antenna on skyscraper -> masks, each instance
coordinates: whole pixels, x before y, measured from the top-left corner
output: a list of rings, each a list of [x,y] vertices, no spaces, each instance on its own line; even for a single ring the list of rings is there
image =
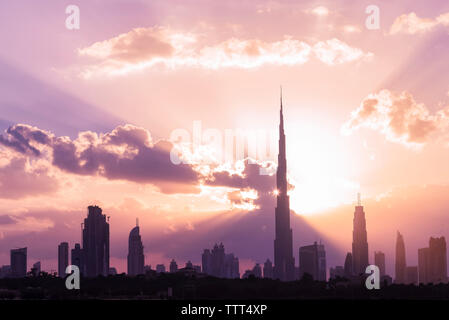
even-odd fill
[[[356,194],[358,195],[357,196],[358,206],[361,206],[361,196],[360,192]]]
[[[139,225],[139,221],[137,217],[136,219],[136,225],[138,228]]]

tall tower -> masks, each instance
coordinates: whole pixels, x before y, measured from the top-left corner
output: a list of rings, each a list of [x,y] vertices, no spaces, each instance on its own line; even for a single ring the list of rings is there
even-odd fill
[[[84,219],[83,238],[83,249],[86,277],[95,277],[100,275],[107,276],[109,273],[109,224],[105,215],[102,214],[102,209],[97,206],[88,206],[88,215],[86,219]]]
[[[66,267],[67,269],[69,259],[68,254],[69,247],[67,242],[61,242],[58,246],[58,276],[64,278],[66,275]]]
[[[144,250],[140,234],[140,229],[138,225],[138,221],[136,221],[136,226],[131,231],[129,235],[129,248],[127,260],[128,264],[128,275],[133,276],[144,274],[144,267],[145,263]]]
[[[293,253],[292,236],[292,230],[290,227],[290,218],[289,197],[287,194],[287,179],[286,156],[286,146],[284,130],[282,96],[282,89],[281,87],[280,106],[279,144],[278,164],[276,176],[278,196],[277,197],[277,205],[275,211],[275,229],[274,252],[274,278],[283,281],[293,281],[295,277],[295,269]]]
[[[365,213],[361,204],[360,193],[358,195],[358,202],[355,208],[353,223],[353,237],[352,250],[353,268],[353,272],[357,275],[364,274],[367,266],[369,265],[368,254],[368,247],[366,226]]]
[[[402,235],[398,231],[397,233],[396,250],[395,272],[395,283],[402,284],[400,283],[405,283],[406,277],[406,256],[404,239]]]

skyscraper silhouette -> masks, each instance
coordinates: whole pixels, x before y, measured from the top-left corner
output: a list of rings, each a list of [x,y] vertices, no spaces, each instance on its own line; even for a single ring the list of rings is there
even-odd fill
[[[76,243],[74,248],[71,251],[71,264],[77,266],[79,269],[81,274],[84,275],[85,273],[85,265],[84,252],[82,248],[81,250],[81,245],[78,243]]]
[[[269,278],[269,279],[273,278],[273,267],[272,263],[268,258],[264,264],[263,271],[263,277],[265,278]]]
[[[87,277],[95,277],[99,275],[107,276],[109,273],[109,225],[106,216],[102,214],[102,209],[97,206],[88,206],[88,215],[86,219],[84,219],[83,238],[83,248],[85,263],[85,271]]]
[[[302,278],[306,272],[307,273],[312,276],[314,280],[322,281],[326,281],[326,257],[324,245],[320,243],[319,245],[315,241],[313,245],[303,246],[299,248],[299,277]]]
[[[278,164],[276,176],[277,184],[277,205],[275,211],[275,229],[274,252],[274,278],[283,281],[293,281],[295,278],[295,269],[293,251],[292,229],[290,227],[290,218],[289,197],[287,194],[288,189],[286,159],[286,140],[284,130],[282,95],[282,90],[281,88],[280,105],[279,145]]]
[[[367,266],[369,265],[368,252],[368,247],[366,226],[365,213],[361,204],[360,194],[358,194],[358,202],[355,208],[353,223],[353,237],[352,250],[353,268],[353,272],[357,275],[364,274]]]
[[[127,260],[128,264],[128,275],[133,276],[144,274],[144,267],[145,263],[144,250],[140,234],[140,229],[136,221],[136,226],[131,231],[129,235],[129,248]]]
[[[61,242],[58,246],[58,276],[63,278],[67,275],[66,274],[65,272],[68,265],[69,260],[68,253],[69,247],[67,242]]]
[[[169,267],[170,273],[176,273],[178,270],[178,266],[175,260],[173,258],[171,262],[170,261],[170,265]]]
[[[374,264],[379,267],[380,272],[380,276],[382,277],[386,275],[385,255],[384,253],[380,251],[376,251],[374,254]]]
[[[446,242],[444,237],[436,238],[431,237],[429,241],[429,248],[422,248],[418,250],[418,258],[419,278],[419,282],[424,284],[431,283],[435,284],[447,282],[447,261]]]
[[[398,230],[397,234],[396,249],[395,274],[395,283],[400,284],[402,284],[406,282],[406,256],[404,239],[402,235],[401,235]]]
[[[354,275],[353,268],[353,264],[352,253],[350,252],[348,252],[345,258],[344,267],[344,276],[348,278],[350,278]]]
[[[25,247],[26,248],[12,249],[10,252],[10,261],[11,273],[12,277],[18,277],[16,278],[24,277],[26,276],[27,268],[27,248]]]

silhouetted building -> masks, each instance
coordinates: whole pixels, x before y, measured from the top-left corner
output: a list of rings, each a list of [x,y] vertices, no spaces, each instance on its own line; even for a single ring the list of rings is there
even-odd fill
[[[224,246],[221,242],[220,245],[215,244],[212,251],[205,249],[202,255],[202,271],[207,274],[213,276],[221,278],[240,278],[239,267],[239,259],[232,254],[226,254],[225,251]]]
[[[175,260],[173,258],[172,261],[170,263],[169,269],[170,273],[176,273],[178,270],[178,266]]]
[[[376,251],[374,254],[374,264],[378,267],[380,272],[380,276],[382,277],[386,275],[385,254],[384,253],[380,251]]]
[[[417,285],[418,283],[418,267],[416,266],[407,266],[406,269],[406,275],[405,284],[412,284]]]
[[[34,263],[32,268],[31,269],[31,274],[36,277],[38,277],[40,275],[41,271],[41,262],[39,261],[35,263]]]
[[[117,269],[114,267],[110,267],[109,270],[108,274],[111,275],[117,275]]]
[[[27,272],[27,248],[25,247],[26,248],[13,249],[10,251],[11,275],[13,277],[25,277]]]
[[[337,266],[334,268],[330,268],[330,279],[336,279],[338,277],[343,278],[345,276],[344,267],[342,266]]]
[[[360,193],[358,195],[358,203],[355,209],[353,223],[353,236],[352,249],[353,271],[356,275],[365,274],[366,268],[369,264],[367,235],[366,226],[365,213],[361,204]]]
[[[273,267],[272,263],[268,258],[264,264],[263,273],[263,277],[265,278],[272,279],[273,277]]]
[[[107,276],[109,272],[109,224],[105,215],[102,214],[102,209],[97,206],[88,206],[88,215],[86,219],[84,219],[83,236],[83,246],[86,277],[95,277],[100,275]]]
[[[144,250],[140,234],[140,230],[137,224],[131,231],[129,235],[129,247],[127,260],[128,264],[128,275],[133,276],[144,274],[144,267],[145,263]]]
[[[436,238],[431,237],[429,241],[430,273],[430,282],[434,283],[434,284],[447,282],[447,259],[446,242],[444,237]]]
[[[11,266],[9,265],[3,265],[0,269],[0,278],[6,278],[11,276]]]
[[[326,261],[325,250],[324,245],[315,243],[313,245],[305,246],[299,248],[299,256],[300,272],[299,277],[302,278],[305,273],[307,273],[312,276],[314,280],[322,281],[326,281]]]
[[[274,278],[283,281],[291,281],[295,279],[295,264],[293,254],[293,245],[292,230],[290,227],[290,216],[289,197],[287,193],[288,189],[287,174],[286,147],[286,139],[284,131],[282,96],[282,92],[281,91],[280,104],[279,146],[278,165],[276,174],[277,190],[277,203],[275,211],[275,229],[274,252]]]
[[[421,248],[419,249],[418,250],[418,267],[419,283],[421,283],[426,284],[430,282],[430,249],[428,248]]]
[[[215,244],[215,245],[212,251],[212,264],[211,262],[212,270],[212,275],[216,277],[220,277],[224,278],[225,276],[225,251],[223,243],[220,243],[220,245]]]
[[[402,284],[406,282],[406,258],[405,245],[403,237],[398,230],[397,234],[396,249],[395,274],[395,283],[400,284]]]
[[[349,279],[349,278],[353,277],[354,274],[353,269],[353,264],[352,253],[348,252],[345,259],[344,268],[344,276]]]
[[[226,254],[225,257],[225,272],[224,277],[229,279],[240,278],[239,267],[239,259],[236,257],[232,253],[230,254]]]
[[[205,274],[207,274],[211,275],[212,273],[212,257],[211,253],[209,249],[204,249],[204,251],[202,255],[202,269]]]
[[[165,273],[166,271],[165,265],[163,264],[157,264],[156,267],[156,272],[159,273]]]
[[[256,278],[262,278],[262,269],[259,263],[256,263],[256,264],[253,268],[252,272]]]
[[[431,237],[429,241],[429,248],[422,248],[418,250],[419,281],[419,282],[424,284],[431,283],[435,284],[447,282],[447,260],[446,242],[444,237],[436,238]]]
[[[58,275],[59,277],[63,277],[67,276],[65,272],[68,265],[69,260],[68,253],[68,243],[66,242],[61,242],[58,246]]]
[[[84,257],[84,253],[79,243],[76,243],[74,249],[71,249],[71,265],[74,265],[78,267],[80,271],[80,272],[83,276],[85,273],[85,269],[84,271],[85,266]]]

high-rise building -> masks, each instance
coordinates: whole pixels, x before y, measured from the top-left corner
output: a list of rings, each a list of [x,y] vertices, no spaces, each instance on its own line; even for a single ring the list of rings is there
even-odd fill
[[[170,263],[169,269],[170,273],[176,273],[178,270],[178,266],[175,260],[173,258],[172,261]]]
[[[85,273],[85,269],[84,271],[85,266],[84,257],[84,253],[79,243],[76,243],[74,248],[72,249],[71,250],[71,265],[74,265],[78,267],[80,271],[80,272],[83,276]]]
[[[212,270],[212,275],[216,277],[225,277],[225,251],[223,243],[220,243],[220,245],[215,244],[213,249],[212,252],[212,264],[211,262]]]
[[[65,277],[66,275],[66,270],[69,261],[68,250],[69,247],[67,242],[61,242],[58,246],[58,276],[61,277]]]
[[[25,247],[26,248],[12,249],[10,252],[10,254],[11,276],[16,278],[25,277],[27,272],[27,248]]]
[[[128,265],[128,275],[133,276],[144,274],[144,268],[145,262],[144,249],[141,238],[138,223],[136,223],[136,227],[132,229],[129,235],[129,245],[127,261]]]
[[[384,253],[380,251],[376,251],[374,254],[374,264],[378,267],[380,272],[380,276],[382,277],[386,275],[385,254]]]
[[[406,256],[404,239],[402,235],[401,235],[398,230],[397,234],[396,249],[395,274],[395,283],[400,284],[402,284],[406,282]]]
[[[405,280],[405,284],[412,284],[417,285],[418,283],[418,267],[416,266],[408,266],[406,267]]]
[[[211,253],[209,249],[204,249],[204,251],[202,255],[202,267],[203,273],[211,275],[212,273],[212,257]]]
[[[165,273],[166,271],[165,265],[163,264],[157,264],[156,267],[156,272],[159,273]]]
[[[344,276],[349,279],[349,278],[353,277],[354,273],[353,268],[353,264],[352,253],[350,252],[348,252],[345,259],[344,268]]]
[[[419,282],[424,284],[431,283],[435,284],[447,282],[447,264],[446,259],[447,255],[446,248],[446,242],[444,237],[439,238],[435,238],[431,237],[429,241],[429,248],[422,248],[418,250],[418,258],[419,278]]]
[[[239,262],[238,258],[233,255],[235,254],[226,254],[225,251],[224,246],[221,242],[220,245],[215,244],[211,252],[209,249],[205,249],[202,255],[202,269],[203,273],[213,276],[221,278],[240,278],[239,266]]]
[[[366,268],[369,264],[368,251],[368,247],[366,225],[365,213],[361,204],[360,193],[358,195],[358,203],[355,209],[353,221],[353,236],[352,249],[353,271],[356,275],[365,274]]]
[[[435,238],[431,237],[429,241],[429,247],[430,269],[430,282],[435,284],[440,283],[447,283],[447,257],[446,244],[445,237]]]
[[[268,258],[264,264],[263,271],[263,277],[265,278],[272,279],[273,277],[273,267],[272,263]]]
[[[305,246],[299,248],[299,277],[302,278],[305,273],[310,274],[314,280],[322,281],[326,281],[326,261],[325,250],[324,245],[315,243],[313,245]]]
[[[418,267],[419,283],[421,283],[426,284],[430,282],[430,249],[428,248],[421,248],[419,249],[418,250]]]
[[[109,224],[106,215],[102,215],[102,209],[97,206],[88,206],[88,215],[86,219],[84,219],[83,234],[83,245],[85,268],[86,277],[95,277],[100,275],[107,276],[109,272]]]
[[[252,274],[257,278],[262,278],[262,269],[259,263],[255,263],[257,264],[253,267],[252,272]]]
[[[239,265],[239,259],[232,254],[232,253],[230,254],[226,254],[225,257],[225,262],[224,273],[225,271],[224,277],[227,278],[231,279],[240,278]]]
[[[279,137],[279,144],[278,165],[276,174],[277,190],[277,203],[275,211],[275,229],[274,252],[274,278],[283,281],[293,281],[295,278],[295,266],[293,254],[293,243],[292,230],[290,226],[290,216],[289,197],[287,193],[288,189],[287,174],[286,149],[286,139],[284,131],[282,96],[282,92],[281,90],[280,103],[280,114]]]
[[[35,263],[34,263],[32,268],[31,271],[32,275],[36,277],[38,277],[40,275],[41,271],[41,262],[39,261]]]

